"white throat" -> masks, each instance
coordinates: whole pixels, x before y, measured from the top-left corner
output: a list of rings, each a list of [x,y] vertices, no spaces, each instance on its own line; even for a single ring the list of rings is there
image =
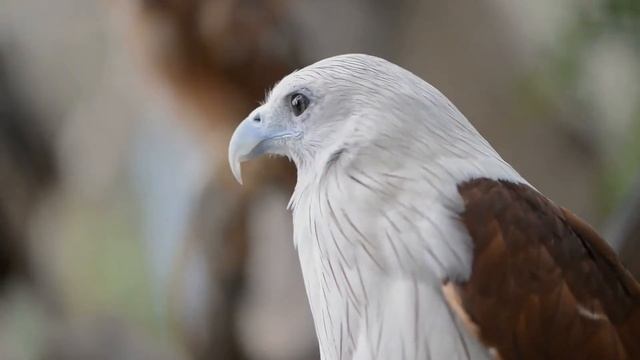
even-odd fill
[[[306,288],[323,359],[420,359],[429,358],[466,359],[468,355],[473,359],[487,357],[487,352],[463,328],[448,307],[442,295],[441,286],[445,279],[464,280],[470,272],[471,256],[470,239],[456,218],[464,207],[455,185],[479,176],[525,182],[509,165],[493,157],[476,159],[443,159],[423,163],[422,169],[400,168],[386,177],[381,176],[386,167],[370,169],[370,174],[358,172],[357,167],[331,169],[323,174],[303,174],[292,198],[294,213],[294,239],[298,249]],[[413,211],[422,212],[429,219],[420,221]],[[411,197],[405,199],[399,193]]]

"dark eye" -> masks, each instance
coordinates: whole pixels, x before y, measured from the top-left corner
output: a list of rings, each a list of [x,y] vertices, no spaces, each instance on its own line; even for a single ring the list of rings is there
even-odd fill
[[[295,116],[298,116],[302,114],[307,108],[309,104],[309,99],[304,95],[299,93],[295,93],[291,95],[290,101],[292,109],[293,112]]]

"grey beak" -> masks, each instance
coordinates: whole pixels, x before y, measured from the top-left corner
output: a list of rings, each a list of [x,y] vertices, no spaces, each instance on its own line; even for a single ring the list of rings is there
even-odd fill
[[[278,151],[278,140],[299,136],[288,130],[277,130],[272,127],[267,127],[261,120],[259,116],[250,116],[239,124],[231,138],[228,151],[228,159],[231,170],[236,180],[242,185],[241,163],[252,159],[266,153],[278,154],[283,152]]]
[[[234,132],[231,138],[228,151],[228,159],[231,170],[236,180],[242,185],[241,163],[254,158],[262,154],[261,143],[269,138],[260,122],[250,117],[240,123]]]

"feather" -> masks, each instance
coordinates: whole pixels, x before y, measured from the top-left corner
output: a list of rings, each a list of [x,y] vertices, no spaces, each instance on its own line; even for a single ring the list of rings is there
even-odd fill
[[[606,243],[596,232],[570,212],[556,206],[542,195],[527,186],[500,181],[477,179],[460,185],[460,192],[465,202],[465,209],[462,220],[471,235],[474,245],[473,269],[469,279],[459,283],[459,293],[464,309],[479,328],[480,336],[488,345],[496,348],[503,359],[569,358],[574,359],[635,359],[640,357],[640,345],[636,339],[640,325],[640,287],[622,266]]]

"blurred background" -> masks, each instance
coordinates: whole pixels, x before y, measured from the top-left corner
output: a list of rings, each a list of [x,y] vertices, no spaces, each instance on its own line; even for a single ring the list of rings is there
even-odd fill
[[[200,359],[295,360],[318,359],[316,343],[291,236],[291,219],[285,208],[295,180],[295,170],[285,162],[265,159],[249,165],[244,188],[233,182],[226,163],[228,139],[236,124],[261,100],[266,90],[285,73],[325,57],[353,51],[379,55],[410,69],[443,91],[522,175],[558,203],[573,210],[603,232],[631,270],[640,275],[640,0],[441,1],[393,0],[0,0],[0,359]]]

